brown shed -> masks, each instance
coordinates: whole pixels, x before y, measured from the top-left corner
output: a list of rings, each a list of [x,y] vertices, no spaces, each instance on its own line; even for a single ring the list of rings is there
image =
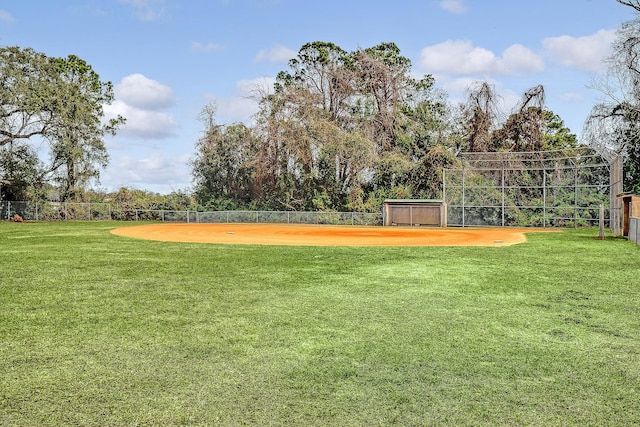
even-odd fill
[[[616,197],[623,200],[623,236],[629,236],[629,232],[632,224],[632,218],[640,218],[640,195],[636,194],[621,194]]]
[[[420,199],[389,199],[384,201],[383,210],[383,224],[386,226],[433,226],[446,227],[447,223],[447,214],[446,203],[442,200]]]

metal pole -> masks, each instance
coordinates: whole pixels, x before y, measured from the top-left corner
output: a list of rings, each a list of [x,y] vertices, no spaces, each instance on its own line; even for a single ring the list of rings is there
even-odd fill
[[[462,225],[464,228],[465,224],[465,169],[463,165],[462,172]]]
[[[600,240],[604,240],[604,205],[600,203],[599,210],[599,238]]]
[[[442,198],[443,202],[446,202],[446,170],[443,168],[442,174],[443,172],[442,185]]]
[[[574,170],[574,228],[578,228],[578,178],[577,167],[575,167]]]
[[[546,170],[543,169],[543,228],[546,228],[547,220],[547,215],[546,217],[547,209],[547,200],[546,202],[547,194],[547,190],[546,177],[547,175]]]
[[[502,206],[501,211],[502,209],[502,227],[506,226],[505,225],[505,173],[504,162],[502,163],[501,178],[501,182]]]

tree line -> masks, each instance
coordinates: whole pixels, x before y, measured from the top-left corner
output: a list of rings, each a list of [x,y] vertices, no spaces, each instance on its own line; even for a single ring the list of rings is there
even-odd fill
[[[442,169],[457,165],[457,153],[464,151],[536,151],[577,147],[576,138],[557,115],[544,107],[544,87],[538,85],[525,92],[517,108],[504,120],[494,87],[486,82],[479,82],[469,88],[466,103],[453,105],[442,90],[437,89],[432,74],[416,78],[411,75],[411,63],[393,42],[349,52],[330,42],[314,42],[303,45],[296,57],[289,62],[289,70],[278,73],[273,92],[258,94],[259,110],[251,127],[241,123],[223,125],[216,122],[214,105],[205,106],[201,116],[205,131],[196,145],[196,154],[192,163],[195,196],[198,202],[214,209],[249,208],[276,210],[323,210],[378,211],[385,198],[440,198],[442,193]]]

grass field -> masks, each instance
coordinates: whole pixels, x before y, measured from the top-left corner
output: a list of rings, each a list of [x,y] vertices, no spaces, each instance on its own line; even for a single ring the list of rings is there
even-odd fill
[[[431,426],[525,425],[590,426],[640,424],[640,247],[621,238],[594,239],[598,230],[588,229],[530,235],[528,244],[494,248],[446,247],[331,248],[223,245],[153,242],[113,236],[108,231],[123,223],[0,223],[0,426],[134,425]]]

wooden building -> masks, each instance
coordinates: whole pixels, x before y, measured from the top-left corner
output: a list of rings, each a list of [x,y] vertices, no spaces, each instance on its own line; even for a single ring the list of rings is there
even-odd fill
[[[432,226],[445,227],[447,224],[447,216],[446,203],[442,200],[420,199],[389,199],[384,201],[383,210],[383,224],[386,226]]]

